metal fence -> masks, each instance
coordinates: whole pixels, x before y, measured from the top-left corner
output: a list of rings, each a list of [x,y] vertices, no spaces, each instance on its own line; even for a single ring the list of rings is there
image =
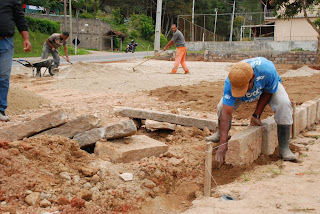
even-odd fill
[[[184,34],[186,42],[187,41],[225,41],[225,37],[222,37],[218,35],[213,33],[213,32],[206,29],[196,24],[192,24],[192,21],[189,20],[185,18],[179,16],[178,19],[178,27],[180,31]]]

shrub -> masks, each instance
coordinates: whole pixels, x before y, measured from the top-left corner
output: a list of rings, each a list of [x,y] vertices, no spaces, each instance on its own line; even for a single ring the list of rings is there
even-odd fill
[[[52,34],[55,33],[60,32],[60,23],[58,22],[48,20],[44,19],[38,19],[26,16],[28,17],[26,17],[28,25],[28,26],[31,31],[38,31],[42,33],[48,34]]]
[[[163,34],[161,34],[160,39],[160,46],[161,48],[165,47],[165,46],[168,42],[168,41]],[[150,41],[153,41],[154,43],[155,36],[154,34],[151,38],[150,36]]]
[[[94,14],[86,12],[83,12],[79,14],[79,18],[92,18],[93,19],[94,18]]]
[[[140,37],[140,36],[137,30],[135,30],[135,29],[131,31],[129,37],[130,39],[134,39]]]
[[[139,31],[143,39],[150,40],[150,38],[154,33],[155,28],[153,19],[150,17],[144,14],[139,15],[137,14],[133,14],[130,18],[130,27]]]

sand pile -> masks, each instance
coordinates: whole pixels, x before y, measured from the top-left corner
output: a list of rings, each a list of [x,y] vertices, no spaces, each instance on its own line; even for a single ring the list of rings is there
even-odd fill
[[[14,85],[11,85],[9,90],[8,99],[8,108],[6,111],[8,115],[14,115],[23,113],[28,110],[41,108],[40,107],[43,105],[51,103],[46,99],[45,98],[38,95],[33,92],[24,89]]]
[[[318,70],[313,69],[308,66],[304,66],[296,70],[290,70],[285,73],[286,74],[280,75],[283,77],[291,77],[308,76],[313,76],[311,75],[320,73],[320,71]]]

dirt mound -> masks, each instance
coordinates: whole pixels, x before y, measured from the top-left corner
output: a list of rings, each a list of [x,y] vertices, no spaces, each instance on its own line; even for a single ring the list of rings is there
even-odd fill
[[[150,91],[149,94],[156,97],[161,101],[169,103],[173,106],[186,110],[202,112],[208,112],[215,113],[219,102],[223,94],[224,81],[220,81],[218,82],[201,82],[201,83],[188,86],[170,86],[157,89]],[[288,77],[282,78],[283,84],[287,91],[291,100],[295,100],[298,104],[320,97],[320,74],[315,74],[311,76],[301,77],[294,77],[296,78]],[[251,103],[244,103],[234,112],[234,118],[240,120],[250,118],[251,114],[253,113],[256,106],[256,102]],[[268,105],[261,118],[265,118],[273,114],[270,107]],[[312,91],[311,93],[307,93],[308,89]]]
[[[300,68],[299,68],[296,70],[290,70],[286,72],[286,73],[281,76],[284,77],[297,77],[308,76],[312,76],[314,74],[319,74],[320,72],[320,71],[309,67],[310,66],[304,66]]]
[[[29,91],[14,85],[11,85],[9,90],[8,99],[8,108],[6,111],[8,115],[15,115],[23,113],[27,110],[36,109],[40,108],[43,105],[51,103],[46,99],[38,95],[33,92]]]

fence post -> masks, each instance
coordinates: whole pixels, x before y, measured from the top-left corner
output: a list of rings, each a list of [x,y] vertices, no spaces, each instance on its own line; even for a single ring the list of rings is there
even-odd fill
[[[211,193],[211,182],[212,164],[212,150],[213,146],[212,142],[207,142],[206,144],[206,148],[205,169],[205,175],[204,192],[204,196],[206,197],[210,197]]]

